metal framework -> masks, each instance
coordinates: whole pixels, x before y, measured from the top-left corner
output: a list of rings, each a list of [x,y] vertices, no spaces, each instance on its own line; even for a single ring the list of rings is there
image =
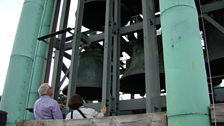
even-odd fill
[[[45,40],[48,44],[48,50],[46,53],[47,61],[45,64],[43,82],[49,82],[50,68],[51,64],[54,65],[52,80],[52,85],[54,89],[54,98],[57,98],[59,94],[59,89],[64,82],[65,78],[69,78],[68,93],[67,98],[74,94],[78,75],[78,60],[77,58],[80,51],[80,47],[88,46],[92,43],[96,43],[103,41],[104,56],[103,61],[102,101],[98,103],[89,103],[85,105],[97,108],[103,106],[107,106],[109,110],[109,115],[118,115],[122,112],[126,112],[132,110],[146,110],[146,112],[151,112],[162,111],[162,108],[166,106],[165,96],[160,96],[160,89],[158,85],[160,84],[159,75],[158,49],[156,39],[156,27],[160,26],[160,17],[155,16],[154,0],[142,0],[142,14],[144,18],[142,22],[139,22],[132,25],[122,26],[120,21],[121,15],[121,0],[106,0],[106,4],[105,27],[104,32],[97,34],[89,35],[88,32],[82,32],[82,27],[83,15],[85,4],[91,1],[96,1],[94,0],[79,0],[77,8],[75,28],[67,28],[67,25],[69,13],[75,13],[73,12],[69,12],[70,0],[64,0],[61,10],[59,14],[60,7],[62,3],[61,0],[55,0],[54,14],[53,16],[50,34],[39,38],[41,40]],[[130,44],[121,37],[123,36],[140,30],[144,30],[144,53],[149,55],[145,55],[145,64],[151,64],[149,65],[145,65],[146,98],[138,99],[133,99],[122,101],[119,100],[120,79],[120,75],[122,72],[120,68],[121,61],[120,60],[120,53],[125,52],[130,55],[132,53]],[[219,10],[224,10],[224,0],[221,0],[201,5],[202,12],[200,16],[205,18],[206,22],[210,23],[221,32],[224,33],[224,27],[212,18],[212,14]],[[64,63],[63,58],[64,57],[71,60],[71,64],[68,69]],[[73,50],[71,55],[64,51]],[[54,51],[54,62],[52,64],[52,56]],[[59,26],[59,31],[55,31],[58,24]],[[69,32],[73,34],[69,36],[65,34]],[[60,13],[60,22],[58,22],[59,18],[58,19]],[[64,77],[60,74],[64,72]]]

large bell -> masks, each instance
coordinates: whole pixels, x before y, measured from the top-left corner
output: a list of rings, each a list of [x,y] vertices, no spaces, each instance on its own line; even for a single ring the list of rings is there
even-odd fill
[[[84,8],[83,24],[82,25],[91,30],[99,31],[103,31],[104,30],[105,22],[106,1],[107,0],[91,0],[93,1],[86,2]],[[141,12],[141,1],[137,0],[121,0],[121,26],[125,26],[128,22],[131,16],[138,14]]]
[[[131,46],[132,44],[133,50],[132,54],[131,59],[127,60],[126,66],[126,70],[123,75],[120,81],[120,88],[121,92],[135,94],[140,94],[144,95],[145,93],[145,84],[144,59],[144,54],[143,43],[141,40],[135,39],[130,42]]]
[[[144,53],[143,41],[142,32],[140,32],[139,35],[140,37],[131,41],[130,42],[133,48],[131,59],[127,60],[126,67],[126,69],[120,81],[120,88],[121,92],[133,94],[139,94],[142,96],[144,96],[145,92],[145,80]],[[162,39],[160,35],[158,38],[157,36],[157,40],[159,52],[159,58],[160,76],[160,89],[163,90],[161,89],[165,90],[165,78],[163,60],[162,43]]]
[[[81,95],[82,96],[84,100],[101,100],[102,91],[102,81],[103,63],[103,51],[95,48],[96,49],[86,49],[86,51],[80,53],[79,59],[78,72],[78,78],[77,82],[76,93]],[[67,86],[66,86],[63,91],[63,94],[67,94]]]

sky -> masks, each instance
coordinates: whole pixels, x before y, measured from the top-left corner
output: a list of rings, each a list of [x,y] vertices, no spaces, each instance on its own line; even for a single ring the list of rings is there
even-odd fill
[[[19,20],[20,15],[22,8],[23,0],[0,0],[0,38],[1,42],[0,51],[0,59],[1,57],[0,64],[0,95],[2,94],[5,81],[5,78],[7,73],[8,65],[11,53],[12,48],[14,41],[16,31]]]
[[[0,95],[2,95],[5,81],[6,76],[11,53],[13,45],[16,32],[19,21],[20,15],[21,13],[24,0],[0,0],[0,36],[1,40],[0,53],[0,59],[1,57],[0,64]],[[75,22],[73,22],[75,20],[75,16],[71,15],[69,15],[70,19],[71,19],[68,24],[68,27],[74,27]],[[71,3],[71,7],[72,11],[75,11],[76,9],[77,2],[76,0],[74,1],[72,0]]]

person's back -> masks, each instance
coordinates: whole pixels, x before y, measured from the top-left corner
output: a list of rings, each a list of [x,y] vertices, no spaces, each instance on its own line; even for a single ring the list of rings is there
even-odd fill
[[[86,116],[84,118],[82,115],[78,110],[73,110],[73,112],[69,112],[66,116],[66,119],[81,119],[85,118],[86,117],[87,118],[94,118],[103,117],[104,115],[104,113],[100,112],[98,112],[94,109],[90,108],[80,107],[79,110]],[[74,113],[73,114],[73,115],[70,114]]]
[[[83,106],[83,102],[81,96],[76,94],[77,95],[72,96],[69,100],[69,101],[68,105],[70,109],[71,109],[73,110],[66,115],[66,119],[76,119],[91,118],[103,117],[106,112],[106,107],[103,107],[101,110],[101,112],[97,112],[95,109],[91,108],[86,108]]]
[[[40,120],[55,119],[62,119],[61,112],[59,111],[60,109],[58,104],[57,101],[56,101],[48,96],[41,96],[35,103],[34,108],[35,112],[34,110],[35,118],[36,120]]]
[[[47,83],[42,83],[44,84],[41,84],[38,90],[39,94],[40,94],[40,98],[35,102],[34,107],[34,116],[36,120],[40,120],[57,119],[63,119],[61,110],[60,109],[59,105],[56,100],[53,99],[49,96],[52,96],[52,90]]]

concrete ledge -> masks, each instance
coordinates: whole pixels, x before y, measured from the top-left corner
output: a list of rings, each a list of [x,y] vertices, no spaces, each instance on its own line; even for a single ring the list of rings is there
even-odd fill
[[[145,114],[127,115],[119,116],[115,116],[100,118],[89,119],[69,120],[52,120],[38,121],[32,120],[26,121],[26,120],[18,122],[17,121],[17,126],[75,126],[73,125],[78,126],[167,126],[166,115],[165,113],[147,113]]]
[[[224,103],[220,103],[216,104],[213,105],[212,103],[210,106],[211,122],[214,123],[224,123],[224,108],[223,110],[224,106]]]

